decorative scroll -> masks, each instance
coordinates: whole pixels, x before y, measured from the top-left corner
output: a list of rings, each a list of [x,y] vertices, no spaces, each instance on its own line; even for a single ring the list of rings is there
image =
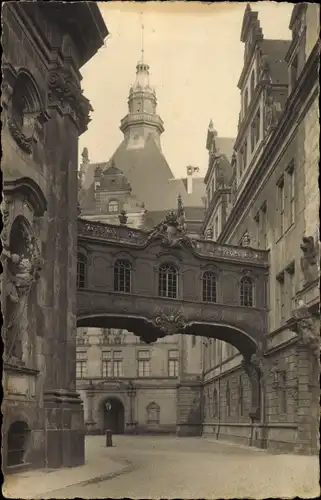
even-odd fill
[[[83,94],[83,92],[76,78],[72,75],[71,70],[58,65],[51,71],[48,82],[49,92],[48,96],[50,104],[57,104],[64,108],[69,105],[74,114],[74,117],[80,128],[80,129],[85,130],[90,120],[89,114],[93,109],[88,99]]]
[[[186,325],[186,321],[180,312],[173,311],[171,314],[167,315],[163,312],[155,318],[155,323],[159,328],[165,335],[172,335],[177,333],[184,329]]]
[[[9,130],[12,136],[16,142],[19,147],[25,152],[30,155],[32,151],[32,137],[26,137],[25,135],[19,128],[12,119],[8,118],[8,122],[7,120]]]

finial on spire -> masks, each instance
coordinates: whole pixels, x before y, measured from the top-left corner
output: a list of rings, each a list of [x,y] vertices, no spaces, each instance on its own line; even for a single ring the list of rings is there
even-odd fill
[[[141,12],[141,28],[142,32],[141,47],[141,53],[142,55],[141,59],[143,63],[144,61],[144,29],[143,16],[143,12]]]

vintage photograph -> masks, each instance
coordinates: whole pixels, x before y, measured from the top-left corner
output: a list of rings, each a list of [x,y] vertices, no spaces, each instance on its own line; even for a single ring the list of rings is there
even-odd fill
[[[2,4],[2,107],[1,294],[3,355],[2,446],[3,495],[8,499],[113,498],[147,499],[312,498],[319,496],[320,353],[319,112],[320,10],[318,3],[156,1],[63,2],[9,1]]]

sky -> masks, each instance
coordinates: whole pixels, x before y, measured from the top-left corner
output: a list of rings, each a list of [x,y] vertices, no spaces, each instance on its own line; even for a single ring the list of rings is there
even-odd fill
[[[150,67],[150,84],[155,87],[158,103],[157,110],[164,122],[165,131],[162,135],[162,150],[175,177],[183,177],[186,173],[186,165],[192,165],[200,167],[200,175],[204,175],[207,169],[208,153],[205,146],[208,125],[211,118],[220,137],[235,137],[240,107],[240,93],[237,84],[243,65],[244,46],[240,39],[241,29],[246,3],[220,2],[209,4],[202,2],[137,2],[114,1],[98,4],[109,32],[105,45],[96,54],[81,70],[84,95],[89,98],[94,109],[88,129],[80,138],[79,147],[80,152],[87,146],[91,162],[108,161],[124,137],[119,129],[120,121],[128,112],[127,102],[130,85],[135,82],[136,64],[141,57],[142,35],[142,19],[144,26],[144,58]],[[288,27],[294,3],[262,2],[250,3],[252,10],[258,11],[264,38],[291,39],[291,34]]]

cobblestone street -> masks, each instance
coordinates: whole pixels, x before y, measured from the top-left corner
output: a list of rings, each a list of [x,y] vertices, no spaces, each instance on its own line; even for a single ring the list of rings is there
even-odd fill
[[[201,438],[194,438],[123,436],[114,436],[114,448],[104,448],[104,436],[87,437],[91,450],[98,447],[103,461],[103,455],[111,459],[130,462],[132,467],[119,466],[119,473],[110,474],[107,479],[102,477],[69,487],[49,492],[40,498],[107,498],[211,498],[242,498],[295,497],[310,498],[318,495],[319,491],[318,481],[319,473],[319,465],[316,457],[270,454],[266,452],[228,444],[220,443]],[[90,455],[87,461],[90,465]]]

